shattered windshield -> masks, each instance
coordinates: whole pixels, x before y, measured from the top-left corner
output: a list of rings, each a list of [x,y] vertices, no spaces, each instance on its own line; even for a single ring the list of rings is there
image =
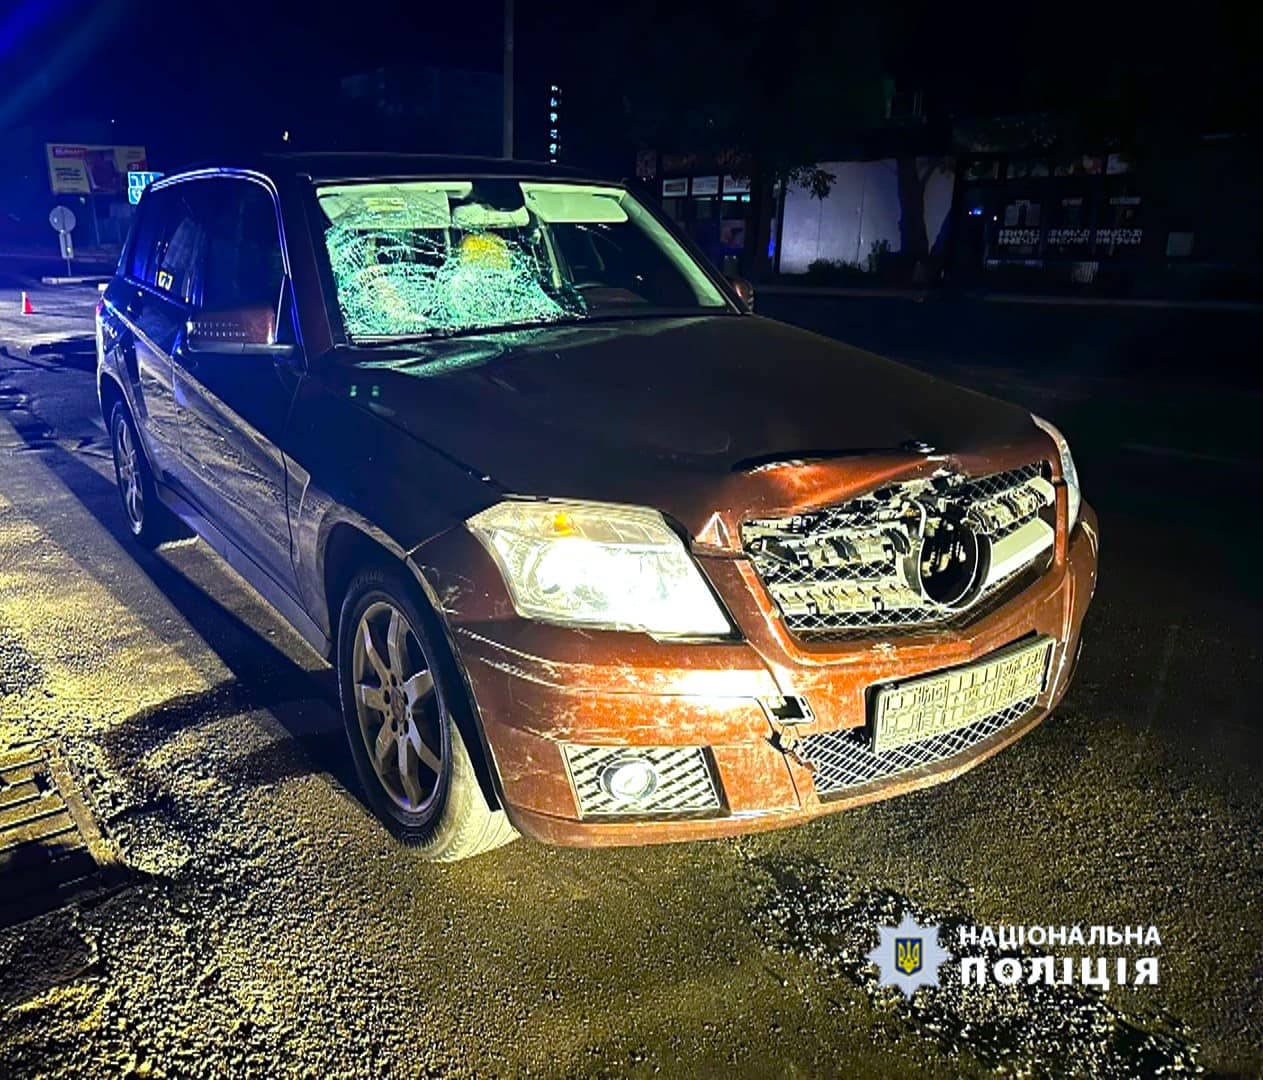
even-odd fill
[[[493,179],[362,182],[321,185],[316,192],[324,218],[324,238],[343,322],[350,337],[358,339],[442,335],[473,330],[609,316],[728,310],[726,299],[712,281],[653,215],[627,191],[611,186]]]

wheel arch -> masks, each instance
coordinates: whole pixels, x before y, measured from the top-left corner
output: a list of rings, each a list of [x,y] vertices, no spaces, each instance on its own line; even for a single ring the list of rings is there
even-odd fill
[[[157,476],[146,434],[139,422],[137,411],[117,376],[106,369],[98,373],[98,398],[107,436],[112,440],[113,434],[110,430],[111,415],[116,404],[121,404],[130,420],[139,450],[151,471]]]
[[[322,563],[324,598],[329,616],[333,658],[336,665],[340,614],[347,590],[358,573],[371,566],[401,573],[415,589],[432,619],[432,625],[426,628],[429,636],[440,638],[450,667],[449,676],[455,681],[463,695],[465,707],[454,709],[454,716],[471,759],[484,797],[492,810],[504,809],[491,753],[484,734],[471,688],[437,597],[427,582],[413,570],[406,559],[356,525],[342,520],[331,528],[324,543]]]
[[[115,403],[121,402],[127,405],[126,397],[122,387],[117,379],[111,374],[102,370],[98,375],[98,400],[103,418],[108,426],[111,411]]]

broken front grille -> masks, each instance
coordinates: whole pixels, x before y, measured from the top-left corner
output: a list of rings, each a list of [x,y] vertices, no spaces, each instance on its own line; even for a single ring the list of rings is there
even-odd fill
[[[833,640],[876,629],[903,630],[956,625],[975,617],[1020,579],[1045,568],[1051,559],[1054,535],[1054,492],[1047,463],[1036,464],[977,478],[946,474],[887,486],[831,508],[787,517],[749,521],[742,526],[742,543],[790,632],[803,640]]]
[[[796,754],[812,767],[814,787],[821,798],[835,796],[855,787],[947,759],[972,748],[1004,728],[1028,716],[1035,706],[1037,698],[1031,697],[980,719],[967,726],[922,740],[877,752],[872,749],[871,735],[865,727],[808,735],[796,744]]]

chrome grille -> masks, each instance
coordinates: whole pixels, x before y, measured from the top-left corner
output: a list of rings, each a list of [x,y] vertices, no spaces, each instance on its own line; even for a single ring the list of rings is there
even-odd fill
[[[700,812],[718,810],[721,804],[705,751],[702,747],[619,747],[564,744],[564,753],[582,816],[634,816]],[[607,793],[601,781],[602,774],[609,766],[630,758],[644,759],[652,764],[658,775],[658,785],[648,798],[632,803],[622,801]]]
[[[922,627],[956,625],[976,616],[1020,577],[1047,566],[1053,547],[1053,491],[1048,464],[1038,463],[978,478],[948,474],[889,485],[834,507],[783,518],[753,520],[742,525],[742,543],[792,635],[809,640],[828,640],[880,628],[913,630]],[[1017,552],[1018,558],[995,558],[968,601],[949,606],[932,600],[915,579],[911,564],[922,556],[928,538],[945,522],[961,523],[990,552]]]
[[[880,752],[873,752],[870,733],[863,727],[806,736],[796,744],[796,754],[813,767],[815,790],[822,798],[839,794],[851,788],[949,758],[971,748],[1013,723],[1029,715],[1036,703],[1036,698],[1030,697],[980,719],[965,727]]]

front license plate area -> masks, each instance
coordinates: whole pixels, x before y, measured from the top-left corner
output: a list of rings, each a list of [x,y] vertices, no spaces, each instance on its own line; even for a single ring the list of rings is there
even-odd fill
[[[961,728],[1043,692],[1054,639],[1045,636],[1004,649],[975,664],[879,688],[875,694],[872,728],[872,747],[877,753]]]

